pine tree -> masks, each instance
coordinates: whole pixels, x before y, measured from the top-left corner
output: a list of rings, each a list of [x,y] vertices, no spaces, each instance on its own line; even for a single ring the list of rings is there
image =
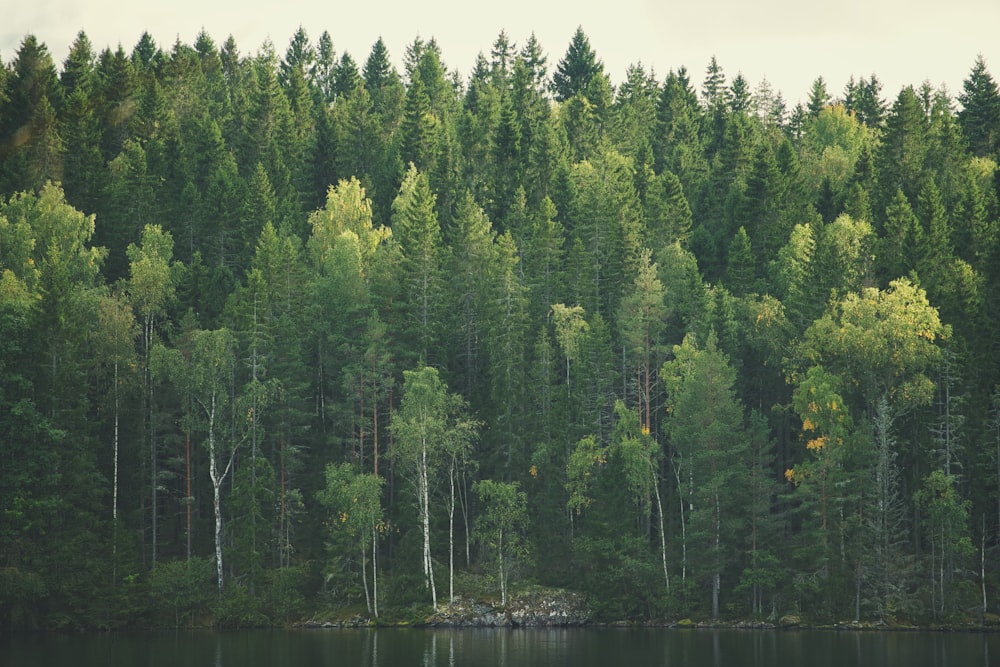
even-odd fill
[[[737,559],[734,538],[743,532],[747,516],[744,501],[740,494],[747,486],[748,473],[747,456],[749,441],[745,430],[742,406],[734,391],[735,373],[727,358],[717,349],[714,334],[702,348],[690,334],[680,346],[674,348],[675,359],[665,364],[662,372],[668,391],[666,432],[684,463],[689,478],[678,491],[690,508],[687,517],[689,547],[696,552],[688,561],[699,584],[707,585],[712,618],[718,618],[723,590],[723,577],[742,570],[742,559]]]
[[[826,83],[821,75],[812,84],[807,105],[807,109],[809,117],[814,118],[818,117],[821,111],[829,104],[831,99],[826,87]]]
[[[970,149],[974,154],[981,157],[996,156],[997,149],[1000,145],[1000,91],[992,75],[988,72],[984,58],[981,54],[977,57],[969,76],[963,82],[963,91],[957,97],[963,108],[958,112],[958,120]]]
[[[431,192],[426,176],[411,164],[393,205],[392,229],[403,255],[404,307],[407,314],[408,326],[414,344],[409,350],[426,363],[438,358],[433,345],[438,339],[442,310],[441,296],[443,288],[442,263],[443,259],[441,229],[435,208],[435,197]]]
[[[598,102],[592,96],[597,79],[604,76],[603,63],[598,60],[581,25],[575,32],[565,55],[557,65],[556,70],[553,74],[551,87],[557,102],[564,102],[577,95],[582,95],[591,99],[592,103]]]
[[[879,157],[877,171],[882,192],[882,206],[886,206],[897,190],[901,190],[910,201],[915,201],[923,183],[924,165],[928,147],[926,115],[915,90],[912,86],[901,89],[888,117]]]

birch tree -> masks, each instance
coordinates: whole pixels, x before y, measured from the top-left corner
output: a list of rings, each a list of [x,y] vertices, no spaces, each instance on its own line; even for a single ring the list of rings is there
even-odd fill
[[[510,483],[483,480],[474,484],[473,488],[484,509],[476,521],[476,530],[479,540],[491,553],[497,567],[498,581],[501,592],[501,605],[506,607],[508,596],[508,583],[513,563],[519,557],[527,553],[527,547],[523,540],[523,532],[527,523],[527,495],[520,491],[516,482]]]
[[[173,237],[158,225],[146,225],[143,230],[140,245],[130,244],[126,252],[129,259],[129,277],[127,288],[130,299],[142,325],[144,403],[147,422],[149,445],[150,505],[152,534],[151,556],[154,567],[157,559],[158,539],[158,497],[159,477],[157,453],[156,432],[153,423],[153,410],[154,388],[151,369],[151,352],[158,321],[166,315],[167,309],[174,297],[175,287],[179,278],[180,265],[173,261]]]
[[[647,523],[651,512],[650,494],[655,500],[658,523],[658,530],[661,560],[665,589],[669,594],[670,584],[667,562],[663,504],[659,486],[661,450],[655,440],[651,437],[648,425],[640,424],[639,411],[627,409],[620,399],[615,406],[616,421],[613,437],[623,464],[629,492],[635,499]]]
[[[153,365],[155,373],[166,375],[174,384],[188,391],[199,408],[204,422],[205,444],[209,457],[209,472],[213,493],[214,537],[217,584],[220,597],[224,590],[223,547],[223,521],[221,497],[222,486],[230,472],[240,443],[236,433],[227,433],[225,425],[232,396],[232,384],[235,362],[235,336],[225,328],[216,330],[198,330],[193,333],[193,347],[188,360],[179,351],[158,346],[154,348]]]
[[[137,332],[137,326],[130,305],[117,293],[111,293],[102,297],[98,304],[98,327],[94,334],[97,356],[105,366],[110,367],[113,416],[112,457],[112,522],[116,538],[119,518],[119,470],[121,386],[127,382],[135,360],[135,350],[134,345]],[[113,539],[114,556],[117,556],[117,538]]]
[[[430,526],[432,492],[444,467],[448,467],[450,481],[451,549],[453,553],[454,472],[458,454],[472,437],[476,427],[461,415],[463,403],[460,397],[450,393],[434,367],[421,366],[411,371],[404,371],[403,393],[399,411],[395,413],[390,428],[395,440],[390,456],[397,468],[409,481],[416,497],[423,544],[421,559],[425,585],[430,591],[434,608],[438,607],[436,586],[434,578]]]
[[[329,464],[326,469],[326,486],[318,495],[319,500],[327,509],[330,514],[329,524],[333,532],[345,531],[354,548],[360,547],[362,580],[368,613],[376,618],[379,616],[378,599],[378,579],[377,556],[378,536],[383,527],[383,515],[381,496],[384,479],[374,474],[357,472],[350,463],[337,465]],[[367,577],[369,552],[371,557],[372,586],[370,591]]]

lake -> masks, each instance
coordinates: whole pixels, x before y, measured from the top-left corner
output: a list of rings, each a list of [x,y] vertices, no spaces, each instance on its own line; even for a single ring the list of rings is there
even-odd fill
[[[277,665],[289,667],[408,667],[531,667],[642,666],[727,667],[897,665],[911,667],[968,667],[1000,665],[1000,634],[954,633],[636,629],[568,629],[413,629],[204,632],[194,631],[71,635],[43,634],[0,637],[0,665],[7,667],[105,667],[142,665],[146,667],[249,667]]]

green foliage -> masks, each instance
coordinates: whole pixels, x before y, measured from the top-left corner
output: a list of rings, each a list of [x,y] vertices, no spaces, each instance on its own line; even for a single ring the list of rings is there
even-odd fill
[[[501,593],[501,604],[506,605],[510,572],[516,568],[519,560],[527,555],[528,547],[522,538],[527,520],[527,495],[518,489],[517,483],[504,483],[491,480],[481,480],[473,485],[473,491],[477,496],[483,508],[476,520],[475,529],[477,538],[491,555],[498,569],[498,580]]]
[[[213,588],[214,564],[211,559],[197,557],[187,560],[176,560],[162,564],[149,575],[150,610],[155,624],[162,624],[177,627],[191,626],[201,622],[200,617],[211,611],[216,600]]]
[[[322,603],[352,607],[427,601],[448,544],[450,584],[486,570],[536,581],[584,589],[602,619],[780,615],[792,606],[819,619],[956,619],[976,586],[967,546],[980,539],[986,570],[995,569],[998,524],[995,414],[998,262],[998,95],[994,78],[978,57],[957,97],[927,84],[903,87],[888,105],[877,75],[850,81],[839,97],[818,77],[794,110],[768,83],[727,76],[713,56],[697,89],[683,66],[661,78],[637,63],[613,85],[581,27],[553,63],[533,35],[519,48],[502,32],[463,78],[434,39],[409,44],[401,76],[381,39],[363,62],[302,27],[279,52],[270,41],[244,55],[231,37],[220,47],[204,32],[164,49],[144,33],[133,50],[101,47],[79,32],[60,68],[35,36],[26,35],[0,77],[0,623],[17,628],[202,623],[234,625],[292,622]],[[525,505],[516,572],[496,537],[473,544],[476,531],[499,535],[500,507]],[[204,578],[213,563],[218,593],[209,600]],[[427,606],[389,615],[423,620]]]

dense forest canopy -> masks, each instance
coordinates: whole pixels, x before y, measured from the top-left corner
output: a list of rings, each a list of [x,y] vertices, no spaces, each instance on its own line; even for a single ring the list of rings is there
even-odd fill
[[[769,86],[729,76],[713,57],[702,75],[680,68],[660,78],[637,64],[615,86],[581,28],[560,58],[551,58],[533,36],[517,45],[502,31],[465,77],[448,68],[436,41],[413,40],[398,71],[381,39],[361,61],[300,29],[281,52],[268,42],[252,55],[200,33],[194,44],[160,44],[146,32],[133,47],[98,50],[81,31],[61,64],[30,34],[0,71],[0,626],[17,628],[187,623],[209,611],[218,624],[281,623],[321,607],[356,606],[372,619],[391,609],[425,609],[477,591],[507,601],[508,590],[529,582],[584,591],[598,619],[761,618],[790,613],[819,620],[952,621],[997,608],[1000,532],[1000,92],[982,57],[975,60],[957,97],[923,83],[885,92],[875,73],[834,92],[817,76],[805,103],[791,107]]]

